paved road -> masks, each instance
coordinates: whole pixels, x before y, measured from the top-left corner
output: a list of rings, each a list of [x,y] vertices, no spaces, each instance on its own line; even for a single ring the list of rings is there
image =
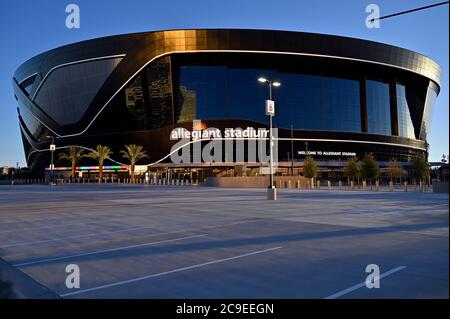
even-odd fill
[[[326,298],[448,298],[449,278],[448,195],[427,193],[353,192],[280,190],[278,202],[265,201],[265,189],[232,189],[197,187],[129,185],[66,185],[52,188],[48,186],[0,186],[0,257],[65,298]],[[365,269],[368,264],[378,264],[381,274],[380,289],[367,289],[363,283],[367,275]],[[65,284],[67,264],[77,264],[81,272],[81,288],[69,290]]]

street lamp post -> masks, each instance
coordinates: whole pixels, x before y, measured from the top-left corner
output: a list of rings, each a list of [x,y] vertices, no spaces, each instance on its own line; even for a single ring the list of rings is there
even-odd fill
[[[50,148],[51,156],[50,173],[50,185],[53,186],[54,184],[53,179],[54,181],[54,153],[56,149],[55,140],[55,136],[47,136],[47,138],[51,138],[52,141],[49,150]]]
[[[268,84],[269,88],[269,100],[266,100],[266,113],[269,117],[269,143],[270,157],[269,170],[270,178],[267,196],[267,200],[276,200],[276,188],[274,184],[273,177],[273,140],[272,127],[273,117],[275,114],[275,104],[272,98],[272,86],[278,87],[282,84],[280,82],[269,80],[261,76],[258,80],[259,82]]]

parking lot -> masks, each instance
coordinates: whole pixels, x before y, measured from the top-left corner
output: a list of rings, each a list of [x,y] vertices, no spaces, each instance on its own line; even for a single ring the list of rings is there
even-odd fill
[[[234,189],[187,186],[121,185],[69,185],[51,186],[0,186],[0,257],[64,298],[441,298],[448,298],[449,264],[448,195],[416,192],[374,192],[282,189],[278,201],[266,201],[265,189]],[[369,289],[364,285],[368,264],[378,264],[381,274],[380,288]],[[80,268],[80,288],[66,288],[66,267],[71,263]]]

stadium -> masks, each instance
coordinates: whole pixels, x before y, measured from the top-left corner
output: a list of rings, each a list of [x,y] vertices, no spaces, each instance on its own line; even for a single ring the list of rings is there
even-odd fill
[[[395,46],[347,37],[300,32],[234,29],[204,29],[157,31],[113,36],[79,42],[54,49],[31,58],[19,67],[12,78],[27,165],[33,170],[42,171],[49,166],[51,137],[55,138],[57,152],[72,144],[91,150],[97,145],[109,145],[113,152],[107,164],[112,171],[127,170],[120,152],[125,144],[141,144],[150,156],[139,163],[153,169],[201,169],[213,166],[220,170],[242,165],[251,166],[257,164],[235,158],[220,161],[174,164],[168,155],[176,141],[170,139],[171,131],[179,127],[191,130],[194,122],[223,131],[229,128],[268,128],[268,119],[264,111],[264,103],[268,96],[268,86],[257,81],[261,77],[280,82],[282,86],[272,89],[277,110],[272,123],[278,130],[278,167],[299,166],[307,154],[312,155],[323,169],[341,167],[349,156],[361,157],[371,152],[381,165],[393,158],[405,165],[415,158],[428,155],[427,135],[430,129],[433,106],[440,89],[440,66],[426,56]],[[81,169],[89,171],[95,163],[86,158],[79,163]],[[56,167],[69,171],[71,167],[55,158]]]

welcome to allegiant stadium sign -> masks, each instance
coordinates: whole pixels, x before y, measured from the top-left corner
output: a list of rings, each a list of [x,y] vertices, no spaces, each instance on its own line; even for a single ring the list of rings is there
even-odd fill
[[[173,145],[170,153],[170,157],[173,163],[177,164],[186,163],[200,163],[205,162],[228,163],[232,162],[241,163],[268,163],[270,159],[270,154],[268,154],[269,132],[266,128],[258,128],[248,127],[244,129],[240,128],[226,128],[222,131],[216,128],[207,128],[196,121],[192,132],[184,128],[176,128],[171,131],[170,135],[170,139],[178,142]],[[277,164],[278,145],[277,140],[278,132],[277,128],[272,130],[273,142],[273,162]]]

